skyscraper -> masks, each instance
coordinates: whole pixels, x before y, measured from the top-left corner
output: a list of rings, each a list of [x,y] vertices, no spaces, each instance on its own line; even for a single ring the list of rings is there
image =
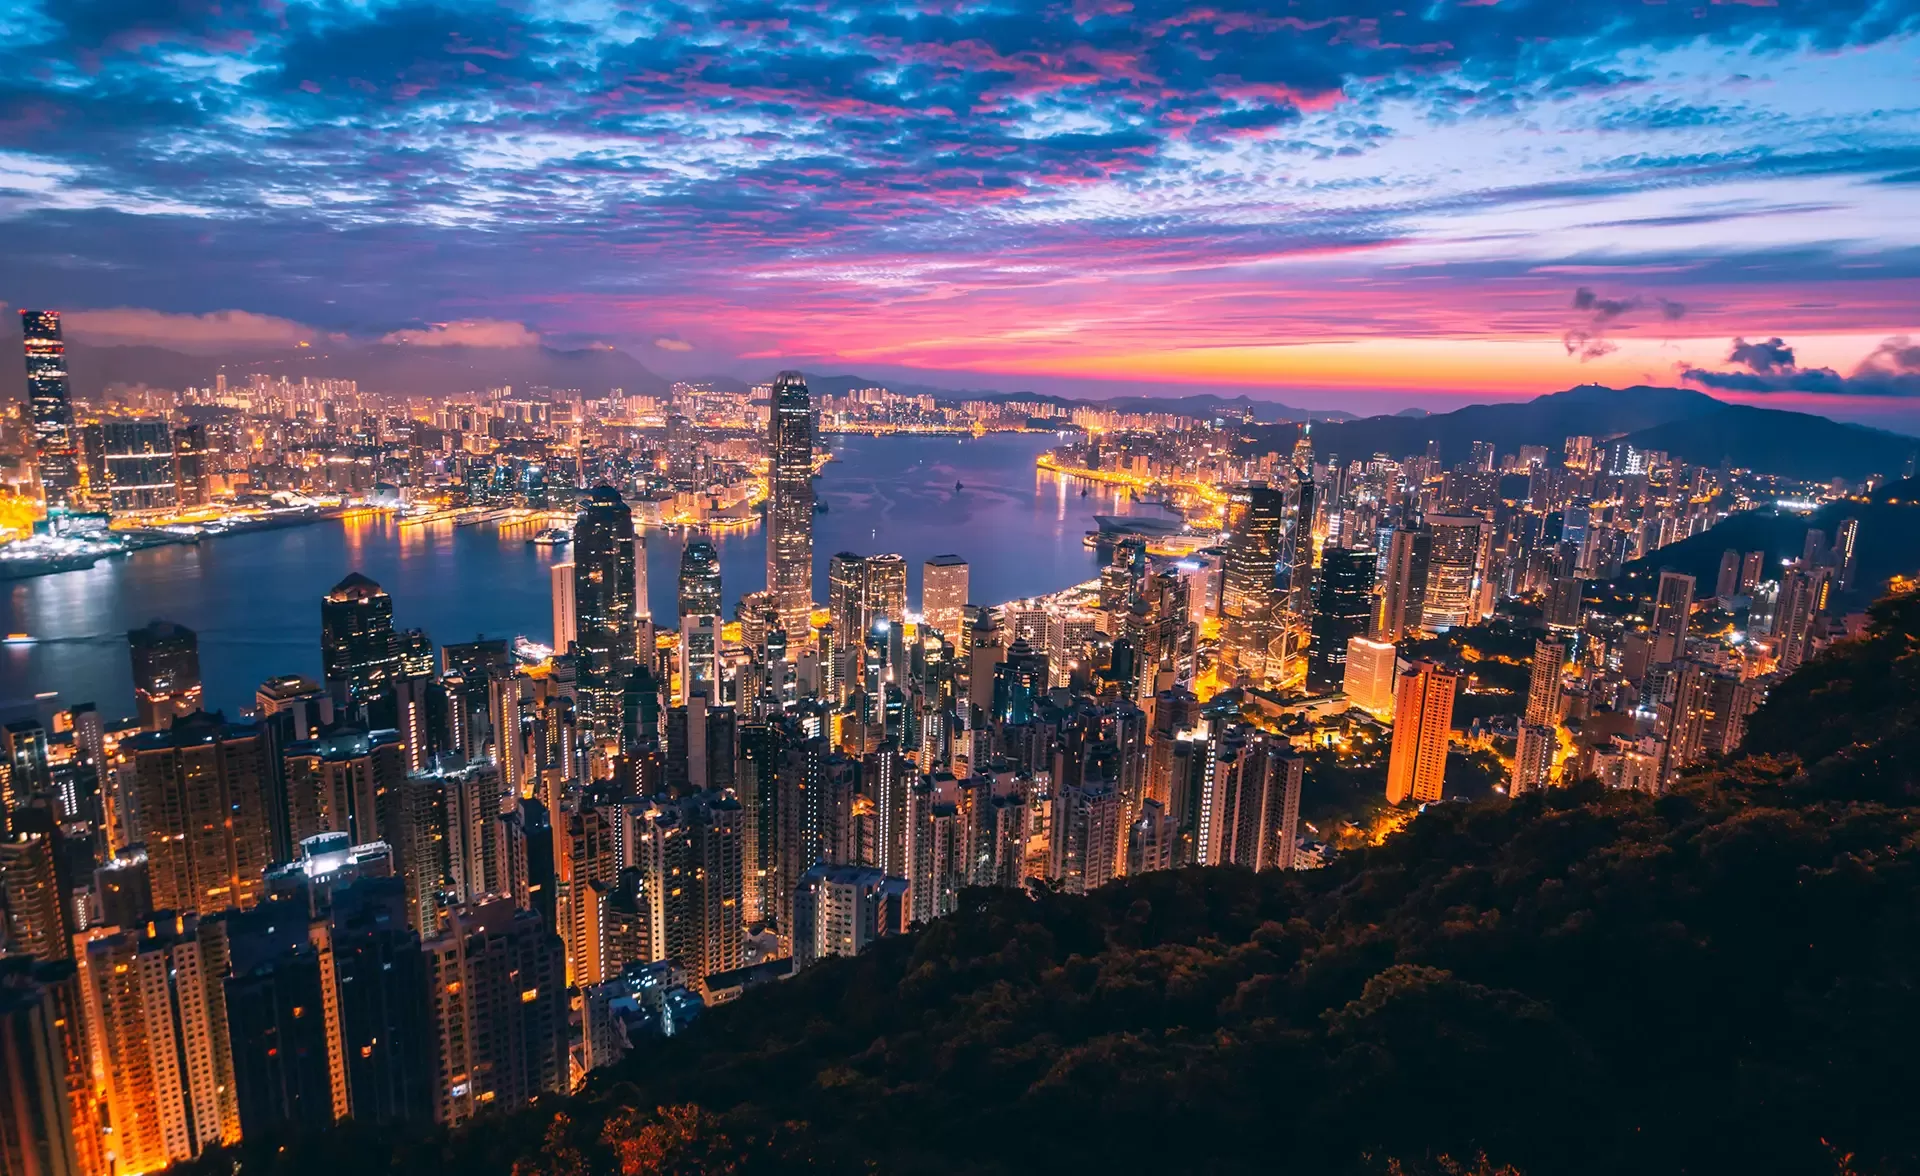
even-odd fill
[[[190,714],[202,708],[202,686],[197,637],[193,630],[158,618],[142,628],[129,631],[128,636],[139,721],[144,730],[160,730],[171,724],[175,717]]]
[[[1410,797],[1422,803],[1441,800],[1453,706],[1458,674],[1430,662],[1416,662],[1399,678],[1386,793],[1388,803],[1398,804]]]
[[[517,908],[511,898],[496,898],[452,910],[445,930],[423,945],[432,982],[428,991],[437,1030],[437,1122],[450,1125],[462,1123],[481,1110],[510,1111],[524,1106],[536,1096],[568,1090],[568,1009],[563,945],[537,912]]]
[[[327,686],[337,705],[353,712],[380,697],[400,672],[400,653],[394,628],[392,598],[378,583],[357,571],[336,584],[321,601],[323,667]]]
[[[1684,656],[1688,628],[1695,589],[1695,577],[1663,569],[1660,575],[1653,614],[1653,660],[1655,664],[1667,665]]]
[[[1424,604],[1419,622],[1421,627],[1434,632],[1475,624],[1481,618],[1480,590],[1485,574],[1492,528],[1479,516],[1429,516],[1425,523],[1432,537]]]
[[[1233,682],[1258,684],[1266,677],[1268,652],[1274,636],[1277,589],[1275,574],[1281,531],[1285,522],[1285,496],[1280,490],[1261,483],[1236,488],[1230,496],[1233,523],[1224,568],[1220,664],[1223,677]]]
[[[595,489],[577,519],[573,539],[576,637],[575,646],[583,715],[590,719],[598,735],[614,734],[620,730],[622,691],[636,658],[636,572],[637,546],[631,512],[616,489],[604,485]]]
[[[722,604],[721,571],[719,557],[714,545],[705,538],[694,538],[683,549],[679,572],[678,591],[678,611],[681,619],[691,616],[720,616]]]
[[[101,430],[107,497],[111,509],[115,514],[172,509],[178,502],[172,430],[165,418],[120,418],[103,421]]]
[[[228,724],[222,715],[201,713],[176,721],[168,730],[144,733],[121,743],[122,752],[132,761],[128,799],[137,823],[137,840],[146,843],[154,908],[214,915],[230,907],[248,908],[260,898],[271,849],[262,738],[256,728]]]
[[[72,506],[79,489],[79,471],[59,311],[21,310],[28,397],[41,484],[48,507]]]
[[[1394,714],[1397,648],[1393,643],[1364,637],[1354,637],[1349,641],[1342,688],[1348,696],[1350,704],[1383,721],[1391,721]]]
[[[1323,555],[1311,625],[1312,635],[1308,661],[1307,686],[1310,694],[1328,694],[1342,689],[1350,640],[1368,635],[1373,614],[1373,584],[1377,556],[1370,548],[1329,549]]]
[[[1425,607],[1432,542],[1432,534],[1422,529],[1400,528],[1393,531],[1388,547],[1384,587],[1377,636],[1388,643],[1399,641],[1410,630],[1420,626]]]
[[[925,624],[937,630],[957,647],[965,638],[964,614],[969,590],[969,564],[955,553],[932,556],[924,565],[921,615]]]
[[[553,650],[556,655],[565,655],[577,638],[575,570],[576,565],[570,561],[553,564],[550,571],[553,621]]]
[[[769,431],[769,483],[767,551],[767,587],[790,643],[797,648],[809,642],[812,601],[812,534],[814,499],[811,481],[813,432],[808,390],[802,373],[784,370],[774,380]]]

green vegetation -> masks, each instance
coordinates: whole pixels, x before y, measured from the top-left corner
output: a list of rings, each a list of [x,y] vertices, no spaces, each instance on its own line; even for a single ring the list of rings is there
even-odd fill
[[[1920,596],[1877,604],[1870,638],[1844,645],[1782,685],[1753,723],[1749,752],[1659,798],[1606,793],[1589,784],[1508,801],[1435,805],[1386,843],[1307,874],[1190,870],[1125,879],[1088,897],[969,891],[963,913],[713,1011],[697,1032],[641,1054],[566,1104],[403,1145],[362,1132],[276,1152],[272,1140],[244,1146],[246,1176],[491,1174],[848,1172],[935,1173],[1205,1172],[1430,1173],[1514,1168],[1529,1174],[1920,1173],[1920,1133],[1905,1078],[1920,1047],[1914,987],[1920,978]]]

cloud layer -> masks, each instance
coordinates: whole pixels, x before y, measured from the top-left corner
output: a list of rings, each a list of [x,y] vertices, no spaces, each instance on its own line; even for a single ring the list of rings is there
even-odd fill
[[[1784,0],[1774,5],[1305,0],[1289,5],[1183,0],[852,0],[514,4],[25,0],[0,17],[0,212],[10,243],[0,296],[15,304],[149,307],[198,319],[148,321],[149,335],[300,323],[356,338],[494,347],[608,339],[684,363],[810,356],[964,371],[1100,371],[1193,352],[1259,354],[1236,377],[1285,382],[1287,347],[1331,341],[1531,341],[1544,385],[1679,330],[1750,336],[1920,329],[1920,227],[1911,209],[1920,162],[1919,8],[1906,0]]]
[[[1777,337],[1758,344],[1735,338],[1727,361],[1746,370],[1736,371],[1683,368],[1682,379],[1706,388],[1745,393],[1803,393],[1871,397],[1920,397],[1920,343],[1905,335],[1886,339],[1863,359],[1850,376],[1843,376],[1831,367],[1797,367],[1794,350]]]

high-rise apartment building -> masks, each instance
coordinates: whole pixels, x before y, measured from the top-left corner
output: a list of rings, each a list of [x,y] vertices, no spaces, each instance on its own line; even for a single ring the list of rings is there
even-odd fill
[[[264,872],[270,860],[270,827],[267,792],[269,773],[258,728],[227,723],[223,715],[200,713],[177,720],[168,730],[144,733],[120,743],[129,764],[123,775],[138,840],[146,844],[152,899],[155,909],[215,915],[230,907],[248,908],[261,898]]]
[[[0,933],[0,950],[7,954],[24,954],[45,962],[70,959],[72,924],[57,870],[55,833],[19,831],[0,835]]]
[[[101,423],[101,441],[108,505],[115,514],[170,510],[178,505],[173,429],[164,418],[111,418]]]
[[[637,564],[642,549],[636,537],[630,510],[616,489],[602,485],[595,489],[576,520],[573,539],[577,673],[583,715],[600,735],[617,734],[621,728],[623,689],[636,660]]]
[[[436,1122],[459,1125],[483,1110],[511,1112],[540,1095],[566,1092],[569,1085],[568,1053],[569,1017],[563,945],[538,912],[517,908],[512,898],[494,898],[450,911],[445,929],[422,946],[428,962],[431,1012],[437,1029]]]
[[[1432,534],[1424,529],[1398,528],[1393,531],[1388,545],[1380,617],[1374,634],[1386,642],[1396,642],[1412,630],[1420,627],[1425,607],[1431,556]]]
[[[769,496],[767,508],[767,588],[790,643],[797,648],[808,644],[813,596],[812,539],[814,496],[812,484],[813,426],[808,391],[803,375],[797,371],[781,371],[773,384],[769,431]]]
[[[866,866],[822,864],[802,876],[794,906],[796,923],[793,939],[793,958],[797,969],[828,956],[857,954],[881,936],[903,933],[908,925],[908,884],[905,878],[887,876],[882,870]]]
[[[80,489],[80,471],[60,317],[58,311],[24,310],[20,311],[24,343],[28,401],[40,484],[49,508],[73,506]]]
[[[1652,623],[1654,665],[1667,665],[1685,656],[1685,648],[1696,583],[1694,577],[1663,569],[1660,575],[1655,601]]]
[[[128,631],[128,637],[139,722],[144,730],[162,730],[179,717],[201,710],[203,696],[197,634],[184,626],[157,619],[144,627]]]
[[[1446,757],[1458,674],[1430,662],[1415,662],[1399,677],[1386,794],[1389,803],[1398,804],[1410,797],[1421,803],[1442,800]]]
[[[104,1176],[105,1169],[84,1020],[82,991],[72,962],[45,963],[26,955],[0,955],[0,1170],[11,1176]]]

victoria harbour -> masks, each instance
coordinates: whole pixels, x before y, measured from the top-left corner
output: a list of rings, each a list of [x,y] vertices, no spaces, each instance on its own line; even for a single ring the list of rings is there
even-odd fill
[[[133,690],[125,632],[161,616],[198,632],[208,706],[234,714],[250,703],[257,684],[277,674],[319,672],[319,598],[352,570],[367,574],[394,595],[396,625],[424,629],[437,643],[522,635],[543,643],[552,637],[550,566],[569,557],[566,549],[529,544],[524,533],[483,526],[406,527],[377,516],[164,546],[101,562],[91,569],[32,578],[7,585],[4,632],[27,637],[0,648],[0,707],[26,708],[45,682],[60,684],[55,706],[93,701],[108,715],[130,710]],[[935,436],[837,437],[815,487],[827,510],[815,516],[815,577],[822,584],[833,552],[900,551],[915,570],[929,556],[953,551],[970,559],[976,599],[991,603],[1054,591],[1091,577],[1099,565],[1082,540],[1098,513],[1129,511],[1127,491],[1037,472],[1033,460],[1055,442],[1051,434],[996,434],[978,438]],[[742,594],[765,587],[765,528],[759,524],[710,536],[720,552],[726,615]],[[693,531],[655,528],[645,532],[649,610],[659,621],[672,624],[680,554]]]

